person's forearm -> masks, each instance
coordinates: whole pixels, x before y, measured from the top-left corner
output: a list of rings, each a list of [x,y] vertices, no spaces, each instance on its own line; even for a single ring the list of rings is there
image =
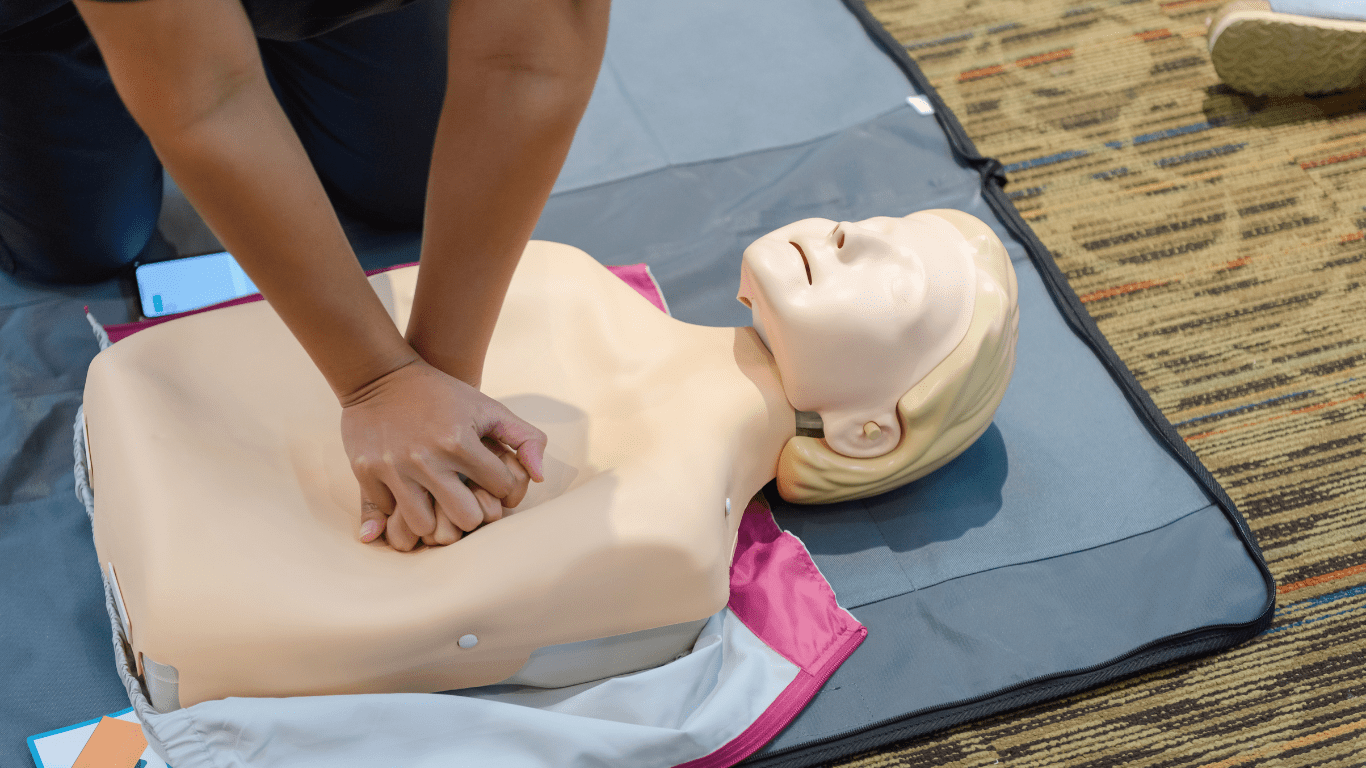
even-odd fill
[[[419,280],[407,331],[408,342],[429,364],[478,387],[485,355],[511,277],[559,172],[595,82],[606,38],[607,2],[510,1],[488,4],[454,4],[451,19],[451,46],[446,97],[434,148],[428,190]],[[532,13],[538,3],[544,12]]]
[[[188,125],[145,126],[155,148],[176,182],[300,342],[340,399],[345,399],[379,377],[417,358],[388,316],[358,264],[314,169],[264,77],[244,84],[210,114]]]
[[[146,0],[137,3],[75,2],[99,49],[119,94],[179,186],[253,280],[314,361],[340,399],[347,400],[376,379],[418,358],[396,330],[360,269],[306,153],[269,87],[250,22],[238,0]]]

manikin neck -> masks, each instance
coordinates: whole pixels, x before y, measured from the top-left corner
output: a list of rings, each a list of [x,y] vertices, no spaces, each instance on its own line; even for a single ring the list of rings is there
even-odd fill
[[[732,484],[738,494],[753,493],[775,477],[779,455],[787,441],[796,434],[796,410],[789,404],[774,357],[752,327],[731,328],[730,355],[725,370],[726,386],[717,388],[716,406],[729,412],[726,422],[736,425],[730,437],[734,446]],[[749,499],[730,496],[732,504],[745,504]]]

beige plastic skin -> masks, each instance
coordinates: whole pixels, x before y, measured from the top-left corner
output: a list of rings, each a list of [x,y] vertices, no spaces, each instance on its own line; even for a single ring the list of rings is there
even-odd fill
[[[972,248],[975,290],[974,310],[968,329],[957,346],[897,401],[896,416],[902,439],[889,452],[873,457],[851,457],[832,449],[827,441],[798,435],[788,442],[779,458],[777,487],[784,500],[806,504],[829,503],[877,495],[924,476],[961,454],[988,428],[1008,386],[1014,367],[1019,318],[1017,281],[1014,270],[1003,244],[983,221],[956,210],[925,211],[954,225]]]
[[[531,242],[514,277],[489,350],[482,389],[549,434],[544,483],[533,485],[517,512],[448,546],[407,553],[357,541],[359,494],[337,432],[340,408],[321,376],[269,307],[261,302],[194,316],[146,330],[97,355],[86,380],[85,409],[92,454],[101,467],[95,494],[95,542],[100,561],[116,567],[136,653],[178,670],[181,705],[226,697],[449,690],[499,682],[519,671],[535,649],[691,621],[716,613],[728,599],[728,571],[741,509],[775,473],[779,455],[795,431],[793,410],[773,358],[754,329],[696,327],[665,316],[581,251],[561,244]],[[370,278],[399,327],[406,323],[417,271],[410,268]],[[859,339],[841,339],[841,360]]]
[[[920,212],[901,218],[879,217],[855,223],[810,218],[784,227],[755,241],[743,254],[739,299],[753,309],[754,326],[772,352],[784,380],[788,399],[796,409],[821,414],[825,441],[833,450],[850,457],[872,457],[888,453],[901,439],[895,405],[911,384],[924,378],[961,342],[973,314],[975,281],[972,247],[948,221],[930,212]]]

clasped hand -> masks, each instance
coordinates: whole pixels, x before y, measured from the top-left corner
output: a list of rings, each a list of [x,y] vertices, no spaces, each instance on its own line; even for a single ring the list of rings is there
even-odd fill
[[[430,545],[448,545],[484,523],[501,519],[505,509],[517,506],[525,496],[530,479],[539,482],[547,435],[473,387],[418,359],[384,376],[343,401],[341,427],[343,443],[362,493],[361,540],[368,543],[383,533],[393,548],[408,552],[421,541]]]

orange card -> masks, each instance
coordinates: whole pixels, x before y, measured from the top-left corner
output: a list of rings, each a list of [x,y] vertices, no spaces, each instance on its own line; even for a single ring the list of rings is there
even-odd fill
[[[134,768],[148,745],[139,724],[103,716],[71,768]]]

